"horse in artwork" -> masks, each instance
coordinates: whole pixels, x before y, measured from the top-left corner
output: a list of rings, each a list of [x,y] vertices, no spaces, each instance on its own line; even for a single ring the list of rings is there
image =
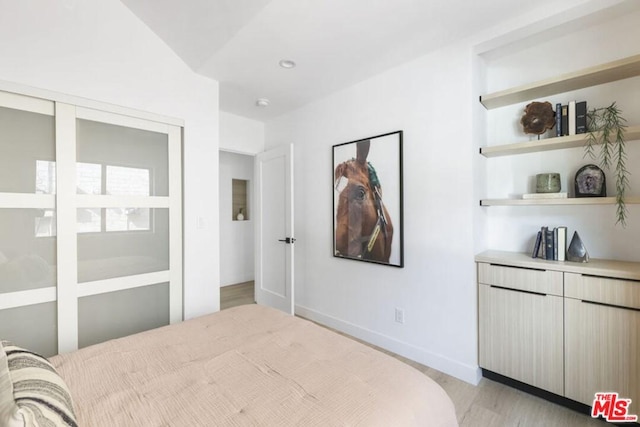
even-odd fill
[[[343,162],[336,166],[334,173],[334,184],[339,193],[336,217],[335,240],[336,255],[388,263],[391,253],[391,245],[393,237],[393,227],[391,219],[382,199],[382,189],[375,170],[367,160],[370,148],[370,140],[364,140],[356,143],[357,149],[357,154],[355,159]]]

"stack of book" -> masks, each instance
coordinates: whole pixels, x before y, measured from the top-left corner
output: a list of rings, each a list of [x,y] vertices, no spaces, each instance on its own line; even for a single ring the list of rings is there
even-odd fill
[[[575,102],[571,100],[568,104],[564,105],[560,103],[556,103],[556,110],[555,114],[556,124],[556,136],[566,136],[587,133],[587,105],[586,101]]]
[[[532,253],[532,258],[540,258],[548,260],[565,261],[566,257],[567,227],[561,226],[550,229],[549,227],[543,225],[537,235],[534,247]]]

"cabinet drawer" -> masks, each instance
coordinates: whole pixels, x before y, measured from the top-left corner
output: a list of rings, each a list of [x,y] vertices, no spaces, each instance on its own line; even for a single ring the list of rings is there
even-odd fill
[[[640,282],[636,281],[584,275],[573,273],[565,273],[565,295],[566,297],[599,303],[631,308],[640,310]]]
[[[479,283],[526,291],[559,296],[563,296],[563,273],[556,271],[532,269],[526,268],[512,267],[486,263],[478,263],[478,279]]]

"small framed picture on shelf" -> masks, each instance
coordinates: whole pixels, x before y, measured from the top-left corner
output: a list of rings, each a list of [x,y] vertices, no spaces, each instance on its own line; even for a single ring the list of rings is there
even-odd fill
[[[575,176],[575,198],[594,197],[606,197],[606,180],[604,172],[597,166],[592,164],[588,164],[579,169]]]

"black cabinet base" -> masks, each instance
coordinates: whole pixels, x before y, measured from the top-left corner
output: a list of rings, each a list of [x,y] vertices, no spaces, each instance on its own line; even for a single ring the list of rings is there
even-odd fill
[[[591,415],[591,407],[573,400],[539,388],[482,368],[483,377],[506,385],[560,405],[589,416]],[[640,425],[639,423],[607,423],[607,425],[615,425],[631,427]],[[603,423],[606,420],[602,419]]]

